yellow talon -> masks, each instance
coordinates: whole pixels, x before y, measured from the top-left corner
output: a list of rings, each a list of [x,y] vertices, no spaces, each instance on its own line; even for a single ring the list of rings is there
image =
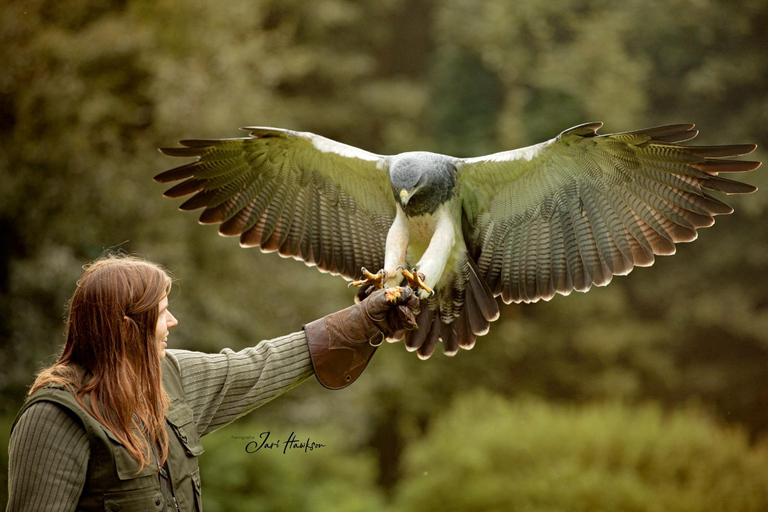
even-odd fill
[[[350,282],[348,286],[364,287],[362,286],[372,287],[375,289],[382,289],[387,277],[387,272],[383,269],[379,270],[375,275],[362,266],[361,271],[365,279]]]
[[[409,271],[403,267],[399,267],[402,271],[403,276],[405,277],[408,283],[408,286],[415,290],[421,288],[430,295],[434,295],[434,291],[425,284],[424,281],[425,277],[423,273],[419,272],[415,269]]]

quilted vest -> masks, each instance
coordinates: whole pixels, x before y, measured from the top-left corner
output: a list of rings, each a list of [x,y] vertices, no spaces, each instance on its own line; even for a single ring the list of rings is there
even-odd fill
[[[14,424],[25,410],[33,404],[42,401],[52,402],[70,411],[78,418],[85,429],[90,443],[90,456],[85,484],[76,511],[107,511],[140,512],[153,511],[184,512],[202,511],[201,486],[197,457],[203,452],[192,411],[185,401],[180,379],[176,369],[166,358],[161,361],[163,385],[171,401],[165,425],[169,440],[169,451],[166,466],[160,469],[154,456],[151,466],[141,469],[139,464],[112,432],[97,421],[77,402],[73,394],[62,387],[50,385],[38,390],[29,397],[20,411]]]

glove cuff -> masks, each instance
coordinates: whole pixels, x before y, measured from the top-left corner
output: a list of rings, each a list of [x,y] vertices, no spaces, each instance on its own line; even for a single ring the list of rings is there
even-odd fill
[[[329,389],[342,389],[353,383],[360,375],[367,366],[381,340],[376,340],[377,336],[382,338],[383,334],[379,333],[370,340],[361,342],[348,339],[343,332],[335,322],[328,323],[325,317],[307,324],[303,328],[305,332],[309,349],[312,365],[317,379],[325,387]],[[377,342],[375,347],[370,341]]]

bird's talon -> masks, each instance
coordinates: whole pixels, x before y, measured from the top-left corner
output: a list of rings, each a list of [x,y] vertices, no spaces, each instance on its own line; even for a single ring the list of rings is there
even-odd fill
[[[424,274],[420,272],[415,269],[409,270],[402,268],[402,272],[408,283],[408,286],[415,290],[424,290],[430,297],[435,294],[434,290],[427,286],[424,281],[426,278]]]
[[[365,287],[366,293],[367,294],[374,290],[383,288],[387,277],[387,272],[383,269],[379,270],[376,274],[373,274],[364,267],[361,268],[364,279],[353,281],[349,283],[348,287],[354,286],[359,287]]]

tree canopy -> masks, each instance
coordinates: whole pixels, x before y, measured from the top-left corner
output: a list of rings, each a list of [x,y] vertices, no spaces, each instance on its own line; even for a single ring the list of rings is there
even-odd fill
[[[0,408],[6,433],[36,370],[53,361],[63,341],[63,316],[83,264],[113,247],[165,264],[177,277],[171,304],[178,321],[174,346],[207,351],[242,347],[301,328],[302,324],[351,304],[352,294],[342,281],[292,261],[241,248],[165,200],[151,176],[176,164],[155,150],[184,138],[239,137],[238,126],[263,125],[310,131],[381,154],[423,149],[469,157],[537,143],[581,122],[605,121],[605,131],[623,131],[664,124],[695,122],[701,144],[759,143],[755,159],[765,160],[768,141],[768,31],[768,3],[750,0],[586,1],[580,0],[414,0],[347,0],[113,1],[8,0],[0,6],[0,180],[0,361]],[[669,445],[653,436],[677,421],[677,412],[695,402],[699,411],[680,420],[710,441],[685,445],[703,454],[721,441],[712,420],[743,430],[747,436],[712,449],[712,473],[726,477],[731,448],[751,461],[766,455],[752,446],[768,433],[768,203],[766,171],[760,168],[745,179],[763,189],[750,196],[729,198],[736,210],[671,256],[595,290],[536,304],[502,307],[502,317],[472,351],[422,362],[397,345],[383,347],[363,376],[350,389],[333,394],[310,382],[239,422],[342,432],[333,442],[351,448],[313,501],[327,503],[347,479],[367,488],[361,506],[412,506],[428,494],[450,491],[450,479],[437,489],[416,483],[420,457],[446,457],[445,470],[468,471],[486,451],[447,454],[440,421],[480,434],[513,428],[520,437],[527,428],[514,419],[524,413],[566,426],[533,433],[571,465],[568,431],[580,428],[585,442],[637,423],[643,446],[655,454]],[[645,496],[634,484],[638,467],[634,462],[624,476],[593,468],[574,477],[574,493],[597,494],[604,482],[627,487],[626,510]],[[228,489],[216,464],[240,450],[223,431],[203,457],[203,480],[210,489]],[[326,477],[328,461],[306,453],[286,483]],[[555,484],[533,473],[499,473],[520,487]],[[458,413],[474,401],[498,412],[498,419]],[[631,457],[632,436],[616,433],[616,457]],[[238,478],[257,478],[256,464],[242,462]],[[693,454],[678,466],[695,477]],[[499,472],[480,459],[477,475]],[[644,468],[666,479],[661,461]],[[743,489],[744,499],[762,496],[752,487]],[[521,395],[536,399],[515,405]],[[677,430],[668,439],[684,442]]]

